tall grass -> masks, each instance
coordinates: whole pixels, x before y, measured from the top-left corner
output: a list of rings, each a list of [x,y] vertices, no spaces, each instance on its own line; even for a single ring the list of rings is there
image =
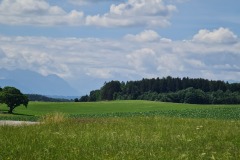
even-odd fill
[[[66,119],[66,115],[64,113],[56,112],[54,113],[49,113],[40,117],[39,120],[40,118],[40,122],[50,124],[60,123],[65,121]]]
[[[223,120],[170,118],[155,116],[148,117],[108,118],[89,118],[67,119],[61,114],[54,114],[54,118],[48,117],[44,119],[46,123],[40,125],[30,126],[21,126],[17,127],[9,126],[0,126],[0,160],[11,159],[46,159],[69,159],[71,160],[86,159],[143,159],[141,160],[152,159],[221,159],[225,160],[232,159],[240,159],[240,121]]]

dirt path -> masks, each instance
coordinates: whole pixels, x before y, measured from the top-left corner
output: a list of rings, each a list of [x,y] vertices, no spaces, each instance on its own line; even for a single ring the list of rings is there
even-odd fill
[[[0,126],[7,125],[13,126],[28,125],[41,124],[39,122],[35,122],[25,121],[18,121],[4,120],[0,120]]]

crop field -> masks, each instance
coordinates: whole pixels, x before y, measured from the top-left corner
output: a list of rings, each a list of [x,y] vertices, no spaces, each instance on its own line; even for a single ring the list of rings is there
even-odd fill
[[[31,102],[27,109],[23,107],[16,108],[14,115],[5,114],[7,107],[0,105],[1,119],[37,120],[42,123],[38,125],[8,126],[0,126],[0,160],[31,159],[44,159],[48,160],[55,159],[111,159],[115,160],[128,159],[151,159],[155,160],[178,159],[211,159],[234,160],[240,159],[240,105],[197,105],[166,103],[143,101],[113,101],[109,102],[83,103],[55,103]]]
[[[193,118],[207,118],[228,119],[232,119],[236,120],[240,119],[240,105],[201,105],[185,104],[169,103],[146,101],[109,101],[104,102],[94,102],[78,103],[70,102],[64,103],[56,102],[30,102],[28,109],[22,106],[18,107],[14,110],[14,115],[3,114],[7,111],[7,107],[1,104],[0,107],[0,119],[31,120],[36,120],[40,117],[49,113],[54,113],[58,112],[63,113],[68,116],[73,118],[84,117],[121,117],[144,116],[163,116]]]

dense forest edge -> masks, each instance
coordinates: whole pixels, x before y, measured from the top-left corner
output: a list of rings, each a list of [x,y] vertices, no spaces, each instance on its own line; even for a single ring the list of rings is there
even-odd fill
[[[71,100],[63,98],[52,98],[47,96],[36,94],[24,94],[28,97],[29,101],[35,101],[50,102],[70,102],[74,100]]]
[[[175,78],[168,76],[169,77],[147,79],[143,79],[138,81],[129,81],[125,82],[115,81],[106,82],[100,89],[91,91],[89,94],[75,99],[75,102],[91,102],[111,100],[145,100],[167,102],[181,103],[198,104],[240,104],[240,83],[230,83],[219,80],[211,80],[199,78],[190,78],[186,77],[182,78]]]

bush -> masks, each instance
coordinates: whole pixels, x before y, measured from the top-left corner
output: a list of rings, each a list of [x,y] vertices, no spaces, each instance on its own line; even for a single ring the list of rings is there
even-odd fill
[[[184,101],[185,103],[196,104],[209,104],[209,99],[206,93],[199,89],[189,88],[185,91],[187,91],[185,95]]]

